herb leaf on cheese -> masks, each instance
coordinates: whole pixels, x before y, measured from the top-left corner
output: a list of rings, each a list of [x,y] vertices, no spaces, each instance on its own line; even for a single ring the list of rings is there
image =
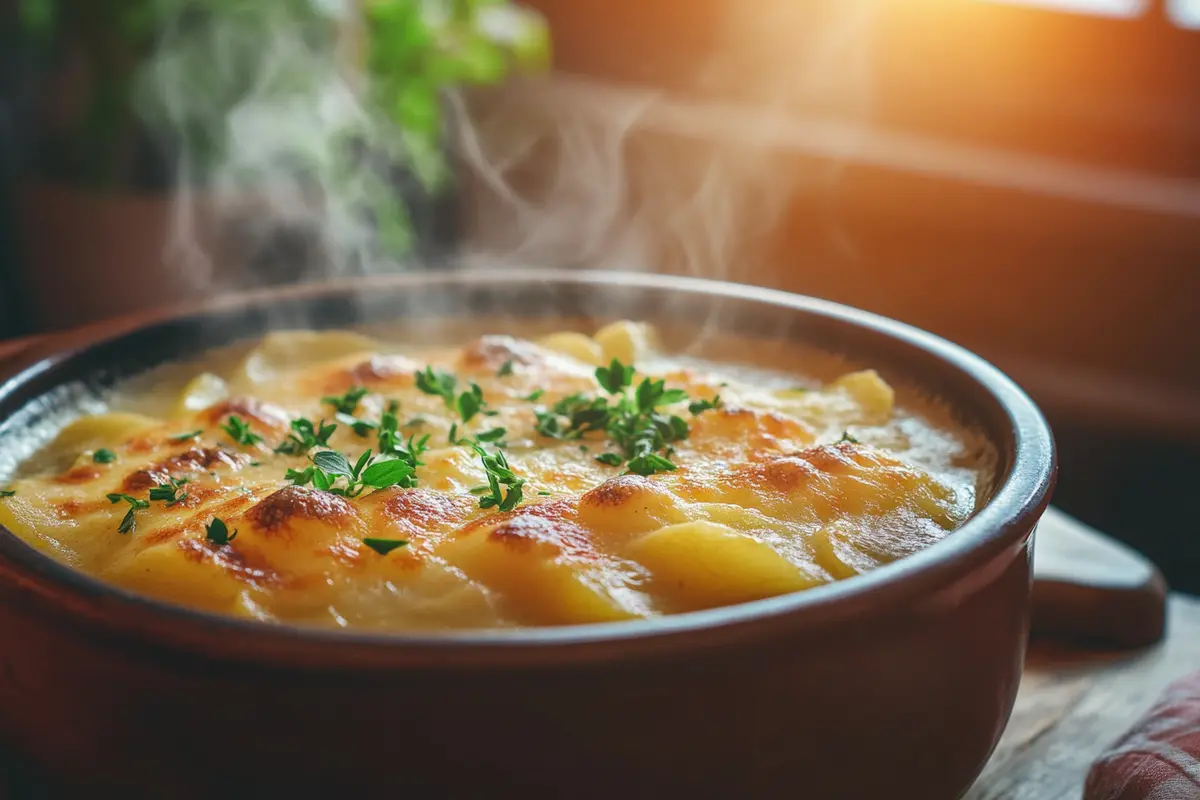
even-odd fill
[[[381,555],[386,555],[397,549],[408,545],[408,541],[392,539],[368,537],[362,540],[365,545]]]
[[[252,446],[263,441],[263,437],[252,431],[247,420],[232,414],[221,427],[237,445]]]
[[[343,395],[335,396],[326,396],[321,398],[321,403],[332,407],[336,413],[351,416],[355,414],[359,404],[369,391],[365,387],[355,386],[346,391]]]
[[[230,543],[237,537],[238,533],[236,529],[230,534],[226,523],[218,517],[214,517],[205,527],[205,537],[207,541],[217,546],[224,546]]]
[[[133,497],[129,495],[120,493],[111,493],[106,496],[110,503],[115,504],[125,501],[130,507],[118,527],[118,534],[128,534],[134,532],[136,528],[135,512],[149,508],[149,501]]]

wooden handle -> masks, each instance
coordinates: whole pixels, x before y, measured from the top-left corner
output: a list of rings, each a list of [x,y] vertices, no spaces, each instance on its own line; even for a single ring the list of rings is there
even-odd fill
[[[1073,640],[1089,645],[1113,648],[1139,648],[1158,642],[1165,633],[1167,586],[1161,573],[1154,564],[1131,548],[1086,526],[1051,507],[1042,519],[1035,538],[1033,611],[1032,626],[1034,635]]]

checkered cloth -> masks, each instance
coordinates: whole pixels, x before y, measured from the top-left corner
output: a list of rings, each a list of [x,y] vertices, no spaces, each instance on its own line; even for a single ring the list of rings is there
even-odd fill
[[[1085,784],[1084,800],[1200,800],[1200,671],[1173,684],[1147,714],[1093,764]]]

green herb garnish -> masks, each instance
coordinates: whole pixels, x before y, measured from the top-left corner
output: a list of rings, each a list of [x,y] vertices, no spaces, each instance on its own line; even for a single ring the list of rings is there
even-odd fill
[[[315,424],[310,420],[303,418],[291,420],[290,426],[291,430],[287,439],[274,449],[276,454],[302,455],[317,447],[327,447],[329,438],[336,430],[337,426],[333,423],[326,423],[323,419]]]
[[[538,389],[527,395],[518,399],[530,402],[538,402],[545,393],[545,389]]]
[[[203,429],[198,429],[190,432],[178,434],[170,437],[170,441],[179,443],[195,439],[199,437],[203,434]]]
[[[860,444],[861,442],[846,431],[844,431],[841,438],[834,444],[848,443],[855,444]]]
[[[538,496],[551,496],[552,493],[548,491],[538,491]]]
[[[482,432],[476,435],[475,439],[480,442],[499,443],[507,433],[507,428],[499,427]]]
[[[610,397],[593,397],[577,393],[562,399],[549,410],[537,409],[535,428],[540,435],[561,440],[580,439],[590,432],[602,430],[619,451],[596,457],[600,463],[616,467],[626,462],[629,472],[646,475],[678,468],[668,457],[673,452],[671,446],[689,435],[690,427],[681,416],[662,414],[659,409],[689,400],[687,392],[681,389],[667,389],[663,379],[644,378],[631,393],[636,369],[614,358],[610,365],[596,369],[596,380]],[[695,401],[690,407],[694,414],[717,407],[719,398],[709,401]]]
[[[473,442],[469,444],[479,456],[488,478],[487,494],[480,497],[479,505],[481,509],[495,508],[503,512],[510,511],[523,500],[523,487],[526,481],[513,473],[502,451],[490,454],[479,444]]]
[[[322,404],[332,406],[337,414],[353,415],[362,399],[367,395],[368,389],[357,386],[351,388],[341,396],[326,396],[321,399]]]
[[[16,491],[11,489],[0,490],[0,498],[7,498],[12,497],[16,495]]]
[[[423,464],[419,459],[420,455],[426,451],[430,435],[426,435],[419,440],[415,440],[415,434],[409,436],[407,443],[398,431],[398,420],[395,413],[398,408],[390,408],[382,414],[380,423],[377,429],[378,450],[381,457],[393,457],[406,463],[414,470]]]
[[[476,383],[471,383],[467,391],[456,394],[457,378],[452,374],[435,370],[429,365],[424,371],[415,373],[417,389],[427,394],[441,397],[448,408],[457,412],[465,423],[481,412],[490,415],[495,412],[485,411],[486,403],[483,398],[482,390]]]
[[[716,395],[712,400],[701,399],[690,403],[688,407],[689,413],[695,416],[709,410],[714,410],[722,407],[722,402],[720,396]]]
[[[486,403],[483,398],[482,390],[476,383],[471,383],[468,391],[462,393],[457,397],[455,405],[464,422],[468,422],[485,407]]]
[[[596,379],[609,394],[619,394],[627,387],[631,385],[635,372],[633,365],[624,365],[618,359],[614,358],[608,367],[601,367],[595,370]]]
[[[118,533],[123,534],[128,534],[135,531],[136,526],[135,511],[149,508],[149,501],[135,498],[126,494],[115,493],[111,493],[106,496],[110,503],[115,504],[123,501],[129,504],[130,508],[123,518],[118,528]]]
[[[510,359],[505,362],[498,370],[496,374],[499,377],[506,377],[514,374],[514,360]]]
[[[294,485],[305,485],[310,482],[318,489],[347,497],[357,497],[368,488],[381,489],[396,486],[403,488],[415,488],[417,484],[415,468],[408,460],[398,457],[384,457],[373,460],[371,450],[364,451],[353,465],[341,452],[326,450],[311,456],[311,465],[303,470],[288,469],[286,476]],[[338,480],[345,480],[345,486],[337,486]]]
[[[432,366],[427,366],[425,370],[415,373],[416,386],[422,393],[441,397],[448,408],[453,408],[455,401],[455,390],[457,383],[456,377],[449,373],[434,370]]]
[[[355,417],[349,414],[339,412],[336,416],[337,422],[348,427],[360,438],[365,438],[378,428],[378,424]]]
[[[187,478],[179,478],[167,477],[168,484],[152,487],[149,492],[149,501],[166,501],[167,506],[172,506],[181,502],[187,498],[187,493],[178,494],[178,490],[189,481]]]
[[[206,540],[216,546],[224,546],[230,543],[237,537],[238,533],[237,529],[230,533],[226,524],[221,518],[214,517],[210,523],[206,524],[205,529],[205,536]]]
[[[117,458],[116,453],[110,449],[102,448],[94,452],[92,457],[94,462],[100,464],[109,464],[115,462]]]
[[[263,437],[252,431],[247,421],[240,417],[231,415],[221,427],[237,445],[252,446],[263,441]]]
[[[363,542],[365,545],[381,555],[386,555],[395,550],[407,545],[409,541],[381,538],[364,538]]]

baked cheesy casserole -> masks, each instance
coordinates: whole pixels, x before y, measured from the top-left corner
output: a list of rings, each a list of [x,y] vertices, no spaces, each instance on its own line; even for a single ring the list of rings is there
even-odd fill
[[[634,619],[720,606],[798,591],[858,574],[922,549],[944,537],[972,513],[989,480],[986,447],[920,401],[898,404],[894,390],[873,371],[855,371],[798,384],[795,374],[667,354],[646,324],[617,321],[589,336],[571,331],[526,338],[483,334],[461,346],[397,345],[354,332],[279,332],[225,356],[143,376],[116,393],[99,412],[76,418],[3,489],[0,523],[36,548],[107,582],[179,604],[262,620],[360,629],[399,630],[565,625]]]

